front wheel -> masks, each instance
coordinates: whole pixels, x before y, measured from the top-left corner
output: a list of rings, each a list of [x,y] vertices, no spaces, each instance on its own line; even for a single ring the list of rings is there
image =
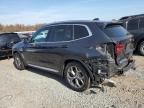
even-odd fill
[[[14,66],[19,70],[24,70],[25,68],[24,62],[22,60],[21,56],[17,53],[15,53],[13,57],[14,59]]]
[[[65,69],[65,78],[70,88],[76,91],[80,92],[84,91],[90,87],[90,78],[87,73],[86,69],[79,63],[75,62],[70,62],[72,63],[68,63]]]
[[[144,41],[139,44],[139,49],[138,47],[139,52],[143,57],[144,55]]]

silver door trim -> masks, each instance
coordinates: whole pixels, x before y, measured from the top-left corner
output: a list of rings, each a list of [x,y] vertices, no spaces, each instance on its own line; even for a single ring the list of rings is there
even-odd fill
[[[45,70],[54,72],[58,73],[60,71],[53,69],[44,67],[31,64],[28,64],[28,66],[37,68]]]

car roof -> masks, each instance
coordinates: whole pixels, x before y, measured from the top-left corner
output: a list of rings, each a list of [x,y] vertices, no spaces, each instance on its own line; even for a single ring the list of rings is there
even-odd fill
[[[94,23],[102,26],[106,26],[108,24],[114,24],[118,23],[116,24],[120,23],[119,24],[121,23],[117,21],[109,21],[95,20],[73,20],[69,21],[61,21],[47,24],[43,26],[43,27],[55,25],[64,24],[85,24],[85,25],[89,24],[93,24]]]
[[[16,34],[18,33],[8,32],[3,32],[5,33],[0,33],[0,35],[3,34]]]
[[[7,33],[0,33],[0,36],[8,34],[16,34],[18,33],[9,32]]]
[[[141,14],[137,15],[125,16],[119,19],[120,20],[127,20],[133,18],[135,18],[144,17],[144,14]]]
[[[70,20],[68,21],[60,21],[47,24],[48,25],[52,25],[65,24],[82,24],[80,23],[84,24],[91,23],[95,21],[87,20]]]

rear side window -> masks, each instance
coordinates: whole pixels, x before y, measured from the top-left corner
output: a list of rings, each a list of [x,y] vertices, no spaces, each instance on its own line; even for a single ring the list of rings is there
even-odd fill
[[[105,33],[110,37],[124,37],[129,34],[129,32],[121,26],[119,25],[113,25],[115,26],[110,26],[105,29]]]
[[[55,42],[64,41],[68,41],[73,40],[73,26],[71,25],[60,25],[53,27],[53,30],[50,41]]]
[[[77,39],[82,38],[90,35],[89,34],[89,33],[86,27],[84,26],[78,25],[74,25],[74,38]]]
[[[9,41],[10,41],[15,43],[20,41],[20,39],[18,35],[16,34],[10,34],[8,35]]]
[[[144,28],[144,18],[140,18],[139,28]]]
[[[127,29],[130,30],[137,30],[138,29],[138,25],[139,19],[131,19],[133,20],[129,20],[128,23]]]

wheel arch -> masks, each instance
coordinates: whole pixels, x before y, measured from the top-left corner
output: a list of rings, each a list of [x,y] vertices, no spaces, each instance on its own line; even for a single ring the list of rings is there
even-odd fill
[[[144,42],[144,37],[142,38],[137,42],[136,48],[138,51],[139,45],[142,43],[140,42]]]
[[[86,70],[88,75],[89,75],[91,80],[94,80],[94,77],[92,73],[85,64],[85,63],[80,60],[76,59],[68,59],[64,61],[63,68],[62,73],[63,71],[63,77],[65,73],[64,74],[65,68],[66,67],[68,63],[72,62],[76,62],[81,64]]]
[[[144,41],[144,35],[140,36],[143,37],[137,40],[139,41],[137,41],[135,46],[136,50],[138,50],[140,43]]]
[[[16,50],[12,52],[12,55],[16,54],[15,53],[19,54],[21,58],[25,65],[26,67],[27,65],[26,61],[25,61],[23,56],[22,55],[19,51]]]

